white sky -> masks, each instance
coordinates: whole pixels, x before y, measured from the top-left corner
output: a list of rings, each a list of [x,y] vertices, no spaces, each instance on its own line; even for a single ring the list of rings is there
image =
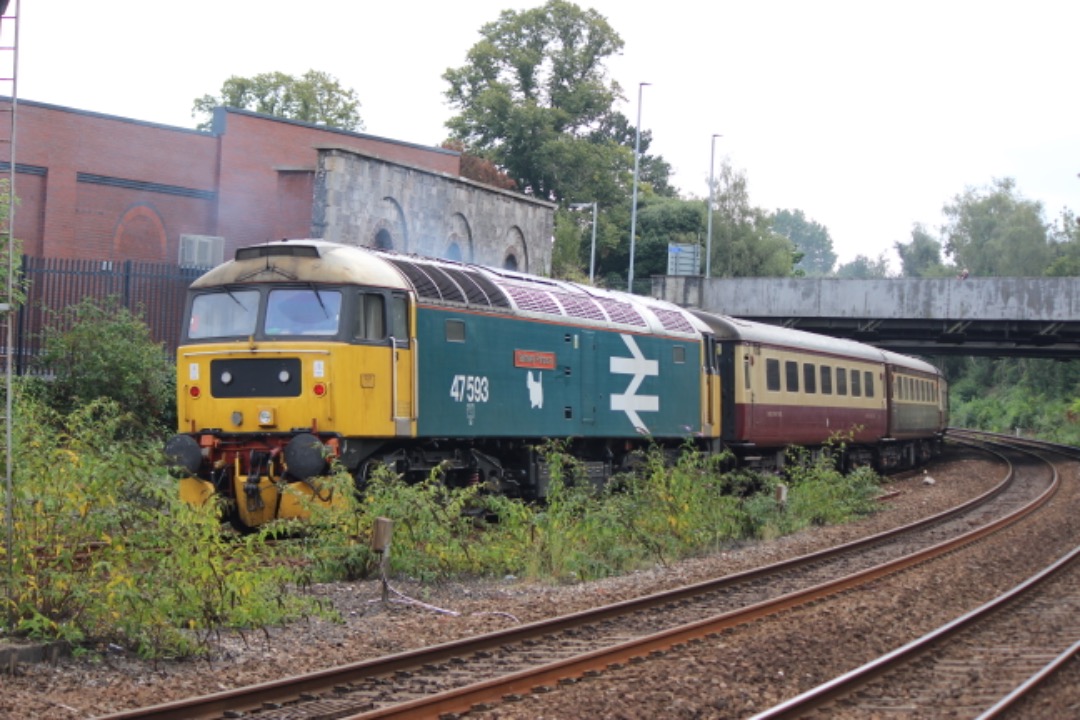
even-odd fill
[[[1042,202],[1050,221],[1065,208],[1080,210],[1080,61],[1080,4],[1069,0],[876,0],[711,0],[668,0],[644,5],[626,0],[595,0],[576,4],[601,12],[625,42],[623,53],[608,65],[627,98],[622,112],[636,120],[638,84],[646,81],[641,108],[642,128],[653,131],[653,151],[673,165],[675,183],[686,196],[705,196],[709,172],[711,135],[717,132],[716,165],[725,157],[748,177],[751,203],[766,209],[798,209],[828,228],[842,263],[860,254],[876,257],[909,237],[914,222],[939,227],[942,206],[968,187],[985,187],[995,178],[1013,177],[1023,197]],[[523,10],[543,4],[542,0],[377,0],[190,0],[181,4],[143,0],[20,0],[19,98],[191,128],[193,99],[218,92],[226,77],[276,71],[299,75],[311,68],[327,72],[358,93],[367,133],[434,146],[447,136],[444,70],[463,65],[481,26],[506,9]]]

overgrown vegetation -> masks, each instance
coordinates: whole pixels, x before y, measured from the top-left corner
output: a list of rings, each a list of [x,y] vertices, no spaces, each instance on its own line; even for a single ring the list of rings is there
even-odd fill
[[[0,552],[0,559],[14,567],[13,580],[5,595],[5,616],[15,619],[10,632],[31,637],[64,639],[76,643],[116,643],[152,657],[196,652],[210,634],[224,627],[252,628],[281,622],[319,610],[301,596],[290,592],[305,576],[277,553],[267,553],[267,535],[240,537],[223,533],[214,507],[191,508],[178,501],[175,482],[163,472],[159,448],[141,440],[102,441],[120,434],[126,419],[114,401],[98,399],[64,417],[31,396],[19,395],[15,428],[14,543]]]
[[[44,333],[42,354],[37,358],[37,376],[28,383],[27,391],[38,394],[45,404],[65,416],[101,398],[113,401],[120,414],[113,430],[117,437],[158,437],[175,429],[175,369],[163,346],[152,341],[149,328],[140,317],[124,306],[114,297],[103,300],[87,297],[81,302],[54,313]]]
[[[175,482],[162,471],[158,449],[138,439],[101,443],[102,436],[115,435],[124,418],[115,402],[101,399],[64,417],[32,397],[19,397],[15,537],[11,558],[17,579],[5,598],[7,612],[16,620],[7,632],[38,638],[61,638],[85,647],[112,642],[151,657],[198,654],[218,631],[229,628],[252,630],[327,611],[303,590],[312,583],[370,576],[377,565],[367,543],[375,517],[386,516],[396,523],[389,567],[391,576],[433,581],[465,576],[514,576],[568,582],[599,578],[710,552],[742,540],[773,537],[815,524],[842,522],[871,510],[877,479],[867,471],[841,476],[825,455],[795,464],[785,481],[790,487],[785,504],[776,497],[777,478],[721,474],[717,459],[687,449],[671,467],[668,455],[656,446],[645,453],[639,470],[600,490],[586,482],[576,462],[555,445],[546,449],[551,469],[551,496],[542,506],[484,494],[481,487],[447,488],[436,473],[425,482],[410,485],[388,472],[377,474],[357,503],[352,502],[351,478],[343,472],[328,480],[351,500],[327,509],[316,508],[311,523],[268,526],[258,533],[241,537],[223,530],[215,507],[191,508],[177,500]],[[741,496],[728,491],[753,485],[754,490]]]
[[[175,480],[165,472],[161,450],[167,365],[138,319],[125,311],[85,303],[69,311],[74,323],[50,336],[46,354],[56,374],[51,380],[26,379],[15,387],[12,542],[0,545],[0,567],[6,569],[0,601],[0,634],[67,640],[84,649],[111,642],[153,658],[197,654],[222,629],[255,630],[314,614],[330,614],[305,589],[313,583],[370,576],[379,568],[368,544],[376,517],[390,517],[395,527],[388,568],[391,576],[433,581],[465,576],[518,576],[544,581],[571,582],[608,576],[713,551],[747,539],[775,537],[814,524],[841,522],[870,511],[878,487],[872,473],[838,474],[827,454],[794,454],[784,481],[789,488],[786,503],[777,498],[779,478],[721,471],[725,458],[707,456],[688,447],[680,453],[654,446],[642,453],[636,468],[602,489],[593,486],[560,442],[541,448],[551,470],[548,502],[537,505],[485,493],[483,487],[447,488],[437,471],[424,482],[410,485],[388,471],[378,472],[359,495],[349,474],[340,468],[320,489],[344,499],[327,507],[313,507],[309,522],[272,524],[248,536],[224,530],[215,504],[193,509],[179,500]]]

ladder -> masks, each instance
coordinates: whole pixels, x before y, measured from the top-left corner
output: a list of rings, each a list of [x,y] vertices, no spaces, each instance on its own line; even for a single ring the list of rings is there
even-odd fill
[[[0,279],[0,328],[4,369],[4,408],[0,420],[3,430],[4,456],[3,468],[4,526],[4,547],[8,548],[5,572],[8,614],[7,626],[9,631],[15,620],[14,540],[15,536],[14,510],[13,447],[13,365],[15,361],[13,344],[13,318],[17,308],[14,299],[16,264],[19,258],[14,239],[16,156],[15,149],[17,108],[18,42],[18,20],[20,0],[0,0],[0,96],[5,99],[0,102],[0,162],[6,170],[6,180],[0,188],[0,265],[5,271]]]

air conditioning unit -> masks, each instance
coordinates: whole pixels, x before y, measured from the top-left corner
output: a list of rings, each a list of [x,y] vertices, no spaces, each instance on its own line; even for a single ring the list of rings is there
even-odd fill
[[[224,237],[187,234],[181,234],[179,246],[179,265],[183,268],[210,268],[222,263],[224,258]]]

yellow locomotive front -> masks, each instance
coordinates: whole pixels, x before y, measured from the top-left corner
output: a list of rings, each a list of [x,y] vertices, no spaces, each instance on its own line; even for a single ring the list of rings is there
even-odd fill
[[[319,482],[333,457],[352,468],[387,440],[415,435],[413,350],[415,342],[410,336],[410,298],[401,278],[381,260],[361,250],[311,241],[259,245],[238,250],[236,259],[209,272],[191,286],[187,304],[185,337],[177,352],[178,433],[166,447],[173,464],[187,471],[179,489],[184,500],[199,504],[214,495],[224,499],[228,518],[240,527],[255,527],[277,518],[306,517],[310,503],[330,503],[336,500]]]

